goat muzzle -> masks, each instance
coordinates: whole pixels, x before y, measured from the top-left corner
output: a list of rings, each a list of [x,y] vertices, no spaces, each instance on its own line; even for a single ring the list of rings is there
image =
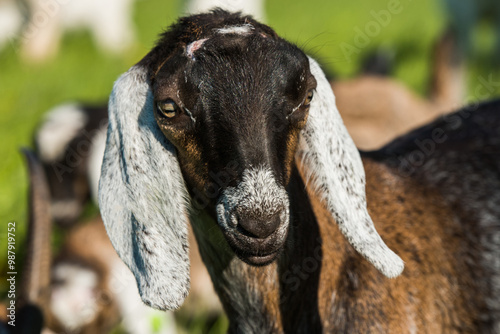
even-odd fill
[[[262,215],[243,214],[236,207],[229,215],[231,218],[232,226],[224,230],[224,234],[230,246],[240,259],[249,264],[259,266],[267,265],[275,259],[283,247],[288,231],[289,219],[288,210],[282,208],[278,208],[270,214]]]
[[[252,238],[259,239],[264,239],[268,237],[276,231],[282,220],[283,216],[283,210],[279,210],[271,215],[267,217],[254,217],[246,215],[238,214],[237,223],[237,227],[240,232],[245,235]]]

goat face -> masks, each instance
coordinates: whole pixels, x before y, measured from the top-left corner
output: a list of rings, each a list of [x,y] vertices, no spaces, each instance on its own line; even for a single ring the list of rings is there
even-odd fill
[[[209,39],[193,42],[165,63],[154,78],[155,118],[162,132],[176,148],[181,169],[192,197],[198,200],[198,205],[214,207],[218,223],[231,247],[240,258],[250,264],[263,265],[273,260],[286,239],[289,218],[287,193],[285,189],[289,180],[300,131],[305,125],[309,107],[316,82],[309,69],[309,61],[302,51],[288,43],[257,34],[217,34]],[[182,66],[173,66],[169,63],[180,62]]]
[[[289,220],[287,187],[294,163],[301,164],[310,180],[306,180],[330,211],[342,232],[353,247],[385,275],[392,277],[399,275],[403,268],[402,260],[385,245],[376,231],[366,208],[364,184],[365,178],[360,156],[340,118],[330,86],[318,64],[294,46],[281,39],[269,28],[248,17],[217,10],[211,13],[182,18],[164,34],[158,45],[139,63],[133,67],[116,82],[110,98],[108,135],[102,168],[99,193],[101,213],[109,236],[118,254],[135,275],[141,297],[146,304],[163,310],[179,307],[189,290],[189,263],[187,251],[187,210],[197,201],[214,217],[233,251],[243,260],[252,265],[266,265],[277,256],[287,236]]]

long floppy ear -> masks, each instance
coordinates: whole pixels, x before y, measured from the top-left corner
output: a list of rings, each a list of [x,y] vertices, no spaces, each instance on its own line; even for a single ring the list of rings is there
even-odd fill
[[[154,119],[153,95],[147,80],[147,69],[137,64],[118,79],[114,86],[109,103],[109,121],[107,139],[100,179],[99,194],[100,209],[109,237],[118,254],[134,274],[142,300],[148,305],[161,310],[179,308],[189,291],[189,265],[187,235],[186,190],[174,148],[161,132]]]
[[[320,196],[335,219],[342,233],[353,247],[387,277],[396,277],[403,271],[404,267],[403,261],[392,251],[385,244],[377,232],[367,210],[365,190],[365,173],[359,153],[345,127],[335,104],[335,99],[329,83],[317,62],[309,58],[311,72],[317,81],[317,87],[315,96],[311,104],[307,123],[301,134],[301,148],[298,152],[297,157],[300,163],[304,165],[316,193]]]

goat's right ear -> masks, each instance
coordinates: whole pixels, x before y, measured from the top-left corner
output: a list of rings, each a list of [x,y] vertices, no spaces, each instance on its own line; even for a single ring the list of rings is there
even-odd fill
[[[147,79],[147,70],[142,66],[136,65],[118,79],[114,86],[109,103],[109,122],[106,146],[102,167],[99,190],[99,200],[100,208],[107,232],[114,247],[120,257],[134,273],[142,300],[149,306],[162,310],[179,308],[188,293],[190,284],[187,233],[187,214],[186,209],[187,193],[173,145],[168,141],[158,127],[155,120],[153,94]]]

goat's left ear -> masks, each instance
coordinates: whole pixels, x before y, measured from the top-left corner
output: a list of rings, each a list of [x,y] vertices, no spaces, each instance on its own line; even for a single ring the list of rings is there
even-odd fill
[[[109,120],[107,140],[102,167],[99,190],[99,201],[102,217],[111,242],[120,257],[135,275],[139,292],[143,301],[150,306],[162,310],[179,308],[189,291],[189,265],[187,235],[186,190],[174,148],[159,129],[154,117],[153,95],[147,80],[147,71],[142,65],[136,65],[118,79],[113,89],[109,103]]]
[[[403,260],[387,247],[375,229],[373,222],[367,211],[365,189],[365,174],[360,155],[345,127],[335,104],[335,98],[330,85],[317,62],[309,58],[311,72],[317,82],[316,94],[312,101],[306,126],[301,132],[300,147],[297,157],[304,167],[308,177],[311,181],[317,194],[324,202],[339,226],[341,232],[355,249],[385,275],[390,278],[398,276],[404,269]]]

